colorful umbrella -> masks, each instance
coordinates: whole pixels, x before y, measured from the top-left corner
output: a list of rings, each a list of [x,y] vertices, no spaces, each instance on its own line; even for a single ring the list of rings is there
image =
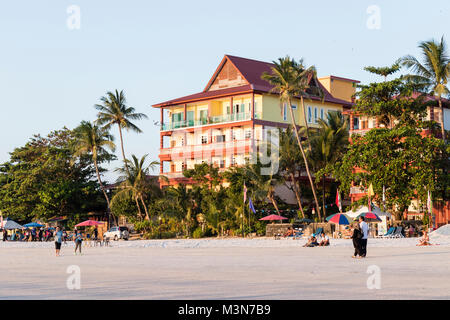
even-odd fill
[[[87,220],[83,222],[76,225],[75,226],[75,227],[88,226],[97,226],[101,224],[103,224],[103,222],[96,221],[92,220]]]
[[[24,227],[29,228],[39,227],[43,227],[44,226],[35,222],[30,222],[32,223],[25,224]]]
[[[361,216],[365,218],[365,221],[370,222],[382,221],[382,220],[379,216],[372,212],[363,212],[357,216],[355,220],[359,219]]]
[[[284,220],[288,219],[288,218],[281,216],[273,214],[268,216],[267,216],[260,219],[258,220],[265,221],[271,221],[280,220]]]
[[[342,213],[337,213],[335,214],[330,216],[326,218],[327,221],[333,223],[341,225],[349,225],[351,220],[349,217]]]

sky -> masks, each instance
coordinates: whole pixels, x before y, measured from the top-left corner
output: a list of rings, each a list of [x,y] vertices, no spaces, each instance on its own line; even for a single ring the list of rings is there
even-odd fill
[[[17,0],[0,2],[0,120],[0,162],[8,161],[11,151],[27,142],[33,134],[47,135],[51,131],[65,127],[74,128],[83,120],[95,120],[97,111],[93,107],[107,91],[124,90],[129,105],[150,118],[135,123],[143,130],[142,134],[124,133],[126,156],[149,154],[149,160],[158,160],[159,128],[154,122],[159,120],[159,112],[150,105],[202,91],[224,55],[228,54],[265,61],[271,61],[286,55],[303,59],[306,65],[315,65],[319,76],[333,75],[360,80],[365,83],[376,79],[363,70],[364,65],[383,66],[392,64],[396,59],[407,54],[419,55],[418,42],[444,36],[450,44],[450,0],[409,1],[355,0],[278,1],[254,0],[201,1],[75,0]],[[113,169],[121,164],[116,161],[106,167]],[[112,132],[118,140],[117,127]],[[114,179],[113,173],[109,173],[108,179]],[[119,147],[116,154],[120,158]]]

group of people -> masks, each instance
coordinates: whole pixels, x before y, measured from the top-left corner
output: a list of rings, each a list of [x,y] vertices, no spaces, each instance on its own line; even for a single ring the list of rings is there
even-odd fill
[[[76,227],[73,232],[73,240],[75,244],[74,254],[76,255],[78,250],[79,255],[82,255],[82,245],[84,238],[83,233],[79,230]],[[55,244],[56,256],[60,256],[61,246],[63,241],[65,242],[64,231],[59,227],[56,228],[55,237]],[[98,232],[97,228],[95,228],[92,234],[92,240],[96,241],[97,239],[98,241]],[[90,234],[89,237],[90,239]]]
[[[23,241],[27,242],[31,241],[48,242],[54,237],[54,233],[53,228],[24,228],[22,229],[10,230],[9,233],[7,229],[2,229],[3,241]],[[67,234],[64,230],[64,238],[66,241]]]
[[[324,246],[328,246],[330,245],[330,241],[328,236],[326,235],[324,231],[322,231],[318,236],[318,237],[315,236],[317,235],[313,233],[306,244],[302,247],[309,247]]]

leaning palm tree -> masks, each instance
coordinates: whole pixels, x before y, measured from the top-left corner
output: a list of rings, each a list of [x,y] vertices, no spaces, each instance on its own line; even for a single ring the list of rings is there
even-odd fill
[[[341,112],[332,112],[328,113],[326,122],[319,118],[319,123],[320,127],[318,132],[312,137],[311,142],[312,148],[307,156],[316,167],[316,172],[321,168],[326,168],[333,164],[343,156],[349,143],[348,120],[342,116]],[[322,174],[322,205],[324,217],[326,216],[325,201],[325,174]]]
[[[117,125],[119,129],[122,155],[126,170],[128,171],[128,165],[127,165],[123,142],[122,129],[131,130],[141,134],[142,130],[131,121],[135,120],[139,120],[148,118],[144,113],[136,113],[134,108],[126,105],[126,99],[123,90],[119,92],[115,89],[115,93],[107,92],[106,95],[100,98],[102,104],[95,104],[95,109],[99,110],[97,122],[100,125],[104,125],[105,128],[109,128],[113,125]]]
[[[154,187],[148,178],[151,169],[152,169],[160,163],[156,161],[152,161],[146,166],[145,162],[148,155],[144,155],[140,160],[134,155],[132,155],[132,161],[126,159],[123,167],[114,170],[120,174],[118,181],[120,191],[116,193],[113,198],[113,202],[121,199],[130,197],[135,201],[140,217],[142,217],[140,206],[140,204],[144,207],[146,220],[150,220],[148,209],[144,201],[148,194],[152,192]]]
[[[294,137],[291,126],[289,126],[286,131],[282,132],[280,135],[280,142],[279,153],[281,174],[283,178],[284,182],[287,187],[293,191],[296,197],[299,208],[303,218],[305,218],[303,207],[301,201],[301,191],[300,186],[296,178],[296,176],[300,177],[302,170],[303,165],[304,167],[303,160],[301,154]]]
[[[299,68],[296,62],[288,56],[284,58],[279,58],[278,61],[273,61],[274,66],[271,68],[272,73],[263,72],[262,78],[270,83],[274,87],[270,90],[279,94],[280,102],[280,108],[284,103],[288,104],[291,117],[292,126],[303,158],[305,163],[306,170],[310,183],[316,206],[316,209],[320,220],[321,218],[320,211],[314,185],[307,160],[306,155],[301,142],[291,103],[293,97],[297,95],[301,90],[298,84],[305,80],[300,81],[300,77],[304,76],[304,74],[298,71]]]
[[[421,86],[428,93],[437,97],[441,114],[440,121],[442,139],[445,139],[445,134],[444,121],[443,117],[444,113],[442,102],[442,97],[450,93],[450,92],[447,86],[450,76],[450,59],[443,36],[439,42],[433,40],[421,42],[418,47],[422,50],[423,63],[422,63],[412,55],[407,55],[401,59],[402,65],[410,69],[415,74],[406,75],[405,78]]]
[[[107,213],[110,214],[110,201],[101,179],[98,164],[98,157],[102,155],[107,155],[108,153],[107,149],[113,152],[115,151],[114,137],[109,132],[106,128],[102,128],[90,122],[82,121],[80,125],[74,130],[77,138],[75,146],[75,151],[74,156],[77,157],[89,154],[92,158],[96,172],[97,178],[101,189],[105,197],[107,204]]]

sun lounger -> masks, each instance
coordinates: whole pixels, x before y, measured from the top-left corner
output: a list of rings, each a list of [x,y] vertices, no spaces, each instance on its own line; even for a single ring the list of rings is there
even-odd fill
[[[400,226],[398,227],[397,227],[395,231],[392,235],[391,237],[394,238],[404,238],[404,234],[403,236],[402,231],[403,228]]]
[[[396,228],[394,227],[390,227],[386,233],[387,234],[381,235],[379,235],[378,238],[386,238],[391,236],[394,232]]]

